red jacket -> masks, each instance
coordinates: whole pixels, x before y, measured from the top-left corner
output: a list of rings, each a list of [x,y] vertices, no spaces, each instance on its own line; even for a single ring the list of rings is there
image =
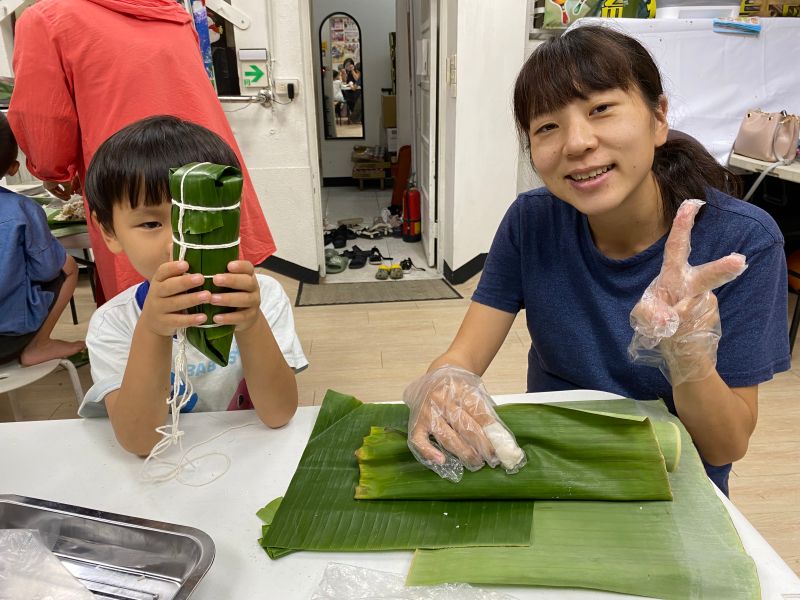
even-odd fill
[[[174,0],[43,0],[26,9],[16,25],[13,61],[16,81],[7,116],[32,174],[43,180],[68,181],[76,174],[82,180],[94,152],[103,141],[126,125],[148,116],[169,114],[200,124],[222,136],[234,150],[244,166],[234,135],[203,67],[197,39],[189,14]],[[257,265],[275,252],[275,246],[247,170],[243,168],[245,180],[241,206],[241,256]],[[95,227],[90,222],[89,229],[98,272],[106,299],[142,280],[125,257],[111,254]]]

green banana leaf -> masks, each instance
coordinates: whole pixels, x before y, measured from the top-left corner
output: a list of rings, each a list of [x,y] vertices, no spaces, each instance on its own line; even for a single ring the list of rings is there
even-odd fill
[[[630,500],[668,500],[672,499],[665,461],[652,421],[645,416],[630,416],[582,410],[573,406],[554,406],[543,404],[517,404],[497,407],[498,414],[515,435],[527,458],[527,465],[516,474],[508,476],[502,468],[484,468],[476,472],[465,472],[462,481],[455,485],[441,478],[418,462],[407,447],[405,432],[385,427],[373,427],[357,453],[360,475],[355,497],[359,499],[423,499],[428,500],[499,499],[559,499],[623,501]],[[665,428],[659,428],[673,464],[680,431],[668,422]]]
[[[297,550],[344,551],[412,550],[420,547],[433,548],[460,546],[529,545],[531,538],[533,501],[361,501],[353,498],[359,475],[355,454],[373,424],[399,428],[407,425],[408,409],[403,404],[363,404],[355,398],[329,390],[324,399],[316,423],[292,481],[274,515],[268,510],[261,514],[268,527],[262,533],[261,545],[271,558],[278,558]]]
[[[204,163],[191,163],[176,169],[170,169],[170,192],[173,198],[188,205],[217,208],[232,206],[239,202],[243,183],[241,171],[235,167]],[[187,242],[198,245],[216,245],[234,242],[239,238],[240,213],[239,208],[209,212],[186,208],[184,212],[182,227],[183,239]],[[234,329],[231,325],[206,328],[188,328],[186,334],[188,342],[221,367],[227,365],[233,338]],[[226,272],[228,262],[239,259],[239,245],[227,248],[215,249],[186,249],[184,259],[190,264],[189,273],[201,273],[207,276]],[[190,313],[205,313],[207,317],[205,324],[212,324],[215,315],[234,309],[205,304],[191,309]],[[173,204],[172,211],[172,228],[175,239],[181,239],[181,233],[178,229],[180,208]],[[221,293],[229,290],[216,286],[208,276],[202,287],[213,293]],[[173,258],[177,260],[180,256],[181,248],[176,242],[173,246]]]
[[[499,584],[601,589],[615,592],[668,599],[756,599],[760,597],[760,587],[754,563],[745,552],[728,514],[706,476],[702,464],[687,432],[676,418],[665,411],[660,403],[605,401],[580,404],[584,406],[643,415],[662,422],[673,422],[679,429],[682,437],[680,467],[669,474],[674,497],[673,502],[537,502],[534,511],[534,536],[530,548],[457,548],[442,550],[417,550],[407,580],[406,585],[432,585],[444,582],[464,582],[481,585]]]

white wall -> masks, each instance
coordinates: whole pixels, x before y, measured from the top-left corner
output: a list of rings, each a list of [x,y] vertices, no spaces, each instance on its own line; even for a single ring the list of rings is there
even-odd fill
[[[450,230],[443,238],[452,237],[452,245],[442,247],[444,258],[452,269],[456,270],[478,255],[487,252],[501,219],[516,196],[518,175],[519,147],[512,114],[512,95],[514,82],[524,60],[526,37],[526,0],[506,0],[501,11],[494,3],[477,0],[461,0],[458,5],[456,129],[454,147],[448,150],[454,153],[454,190],[445,214],[452,213],[452,219],[443,226]],[[442,55],[439,68],[444,68]]]
[[[322,157],[322,177],[349,177],[352,171],[351,158],[352,146],[358,144],[377,145],[382,141],[381,102],[381,88],[391,88],[391,77],[389,47],[389,33],[395,30],[395,0],[338,0],[334,2],[327,0],[311,0],[311,30],[314,66],[314,74],[320,81],[313,84],[318,88],[321,84],[320,71],[319,29],[323,20],[330,14],[336,12],[347,13],[357,21],[361,30],[361,47],[364,89],[363,89],[365,140],[343,139],[325,140],[322,128],[322,104],[318,92],[315,98],[315,106],[319,128],[319,141]],[[298,0],[302,3],[308,0]]]
[[[267,47],[275,58],[273,76],[278,79],[291,78],[299,80],[298,91],[293,103],[265,108],[259,105],[251,105],[241,111],[242,104],[224,104],[229,119],[277,246],[276,256],[316,272],[321,261],[321,221],[316,140],[317,136],[314,103],[308,2],[303,0],[270,0],[268,13],[266,3],[261,0],[233,0],[232,4],[252,17],[252,25],[246,30],[235,30],[236,41],[239,48]]]

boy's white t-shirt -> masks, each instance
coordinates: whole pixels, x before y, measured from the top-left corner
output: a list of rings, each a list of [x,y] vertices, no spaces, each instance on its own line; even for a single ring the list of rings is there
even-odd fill
[[[134,330],[141,314],[140,301],[136,300],[140,284],[131,287],[119,294],[97,309],[91,318],[86,339],[90,359],[91,373],[94,384],[86,394],[78,412],[81,417],[107,416],[104,400],[107,394],[120,388],[127,363]],[[227,367],[221,367],[187,343],[186,350],[189,377],[194,391],[193,396],[182,412],[223,411],[236,404],[233,397],[245,377],[236,342],[234,338]],[[288,364],[296,373],[309,365],[295,331],[291,303],[281,285],[271,277],[257,273],[261,299],[261,309]],[[177,347],[173,342],[173,365]]]
[[[333,81],[333,97],[335,102],[344,102],[344,97],[342,91],[342,81],[339,79]]]

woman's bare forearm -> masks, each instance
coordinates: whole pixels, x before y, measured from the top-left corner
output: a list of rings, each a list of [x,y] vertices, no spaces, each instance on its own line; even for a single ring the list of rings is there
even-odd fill
[[[757,421],[757,409],[758,387],[730,388],[714,369],[709,376],[700,381],[683,383],[673,388],[674,400],[678,415],[691,436],[701,455],[708,463],[715,465],[724,465],[740,459],[745,455],[749,441]]]
[[[446,364],[458,366],[479,376],[483,375],[504,342],[513,323],[516,315],[473,302],[469,307],[457,334],[447,351],[434,360],[429,367],[428,372]]]

